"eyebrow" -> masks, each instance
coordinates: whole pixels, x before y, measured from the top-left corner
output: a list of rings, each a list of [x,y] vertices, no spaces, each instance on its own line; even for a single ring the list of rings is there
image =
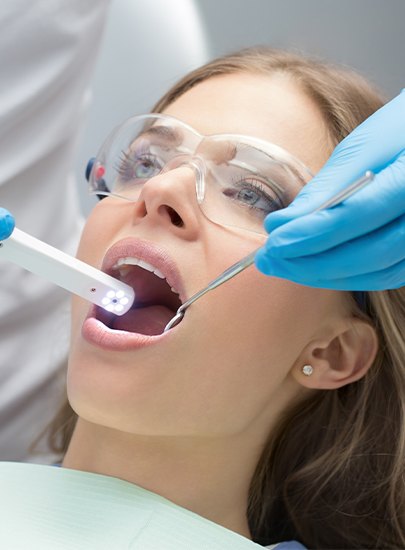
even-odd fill
[[[152,126],[146,129],[141,133],[139,137],[150,135],[160,137],[165,141],[172,144],[178,144],[182,142],[183,138],[181,131],[177,129],[167,126]]]

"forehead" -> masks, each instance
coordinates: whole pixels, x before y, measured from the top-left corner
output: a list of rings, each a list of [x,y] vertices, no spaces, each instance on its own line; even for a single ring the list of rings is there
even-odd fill
[[[234,133],[248,135],[270,141],[282,147],[298,158],[314,172],[318,171],[327,159],[330,153],[326,145],[328,141],[326,127],[321,114],[315,103],[301,91],[297,84],[287,75],[277,73],[270,76],[246,73],[216,76],[200,83],[181,96],[164,110],[164,113],[177,117],[193,127],[202,134]]]

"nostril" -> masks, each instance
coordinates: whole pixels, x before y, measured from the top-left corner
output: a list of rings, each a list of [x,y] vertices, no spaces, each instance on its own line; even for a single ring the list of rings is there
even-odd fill
[[[172,224],[178,227],[183,227],[184,225],[184,223],[182,219],[176,211],[172,208],[168,206],[166,206],[166,209],[171,219]]]

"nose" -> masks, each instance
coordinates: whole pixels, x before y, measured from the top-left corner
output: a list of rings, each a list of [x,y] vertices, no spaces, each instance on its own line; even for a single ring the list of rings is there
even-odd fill
[[[196,187],[201,190],[203,179],[203,168],[198,159],[178,159],[175,163],[170,163],[166,165],[161,173],[144,183],[136,205],[136,217],[138,221],[147,219],[152,223],[160,225],[175,232],[185,238],[192,240],[197,236],[201,221],[202,213],[197,202]]]

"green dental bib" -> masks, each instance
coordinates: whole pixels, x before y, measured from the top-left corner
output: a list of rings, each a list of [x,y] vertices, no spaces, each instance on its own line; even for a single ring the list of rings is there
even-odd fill
[[[246,550],[263,547],[237,534],[177,505],[162,497],[128,482],[111,477],[56,467],[22,463],[0,462],[0,547],[9,550],[101,550]]]

